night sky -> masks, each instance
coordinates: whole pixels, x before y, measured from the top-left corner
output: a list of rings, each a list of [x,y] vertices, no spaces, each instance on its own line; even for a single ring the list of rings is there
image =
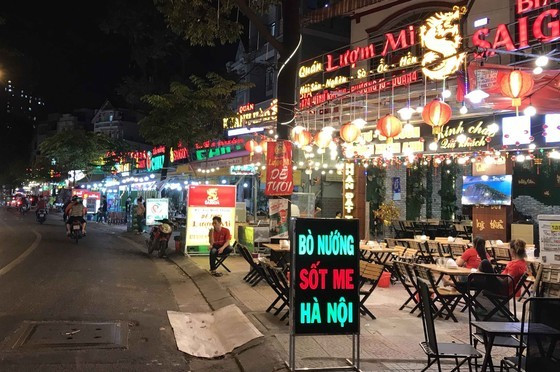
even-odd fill
[[[28,1],[21,0],[3,2],[0,15],[5,20],[5,24],[0,26],[0,63],[2,88],[9,79],[19,89],[31,90],[33,94],[46,100],[48,112],[63,112],[82,107],[91,108],[99,108],[108,97],[118,105],[125,105],[124,99],[116,94],[116,89],[124,77],[131,73],[131,56],[133,51],[128,40],[120,35],[109,35],[100,28],[109,21],[118,23],[123,14],[123,9],[142,3],[146,10],[152,8],[157,17],[162,17],[153,7],[152,0],[92,0],[70,1],[66,0],[48,1]],[[234,58],[236,47],[231,45],[226,47],[208,48],[193,48],[189,60],[187,73],[205,74],[209,70],[221,72],[225,70],[224,63]]]

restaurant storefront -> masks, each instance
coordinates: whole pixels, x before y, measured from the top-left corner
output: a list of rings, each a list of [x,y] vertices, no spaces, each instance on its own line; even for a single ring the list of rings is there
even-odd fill
[[[395,6],[373,6],[356,12],[353,16],[351,45],[302,62],[299,71],[300,99],[293,139],[306,152],[321,156],[330,148],[337,148],[340,154],[336,168],[344,180],[341,207],[346,217],[359,217],[363,225],[375,220],[373,212],[383,203],[394,202],[401,220],[433,219],[440,220],[471,219],[474,233],[491,238],[509,240],[511,222],[535,219],[542,210],[557,214],[560,203],[552,176],[557,166],[560,123],[559,83],[555,47],[558,37],[558,2],[540,3],[509,0],[499,1],[502,11],[492,11],[489,4],[479,1],[442,3],[411,1]],[[506,176],[501,194],[491,192],[475,178],[482,177],[484,182],[495,176]],[[472,182],[496,197],[477,200],[468,197],[465,190]],[[306,161],[302,169],[313,176],[319,174],[314,161]],[[523,187],[533,182],[539,187]],[[368,230],[361,225],[361,234]]]

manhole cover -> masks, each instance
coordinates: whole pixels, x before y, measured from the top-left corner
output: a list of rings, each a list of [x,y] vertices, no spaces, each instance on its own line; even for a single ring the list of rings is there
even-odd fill
[[[12,347],[12,349],[27,349],[31,350],[42,349],[81,349],[104,348],[116,349],[121,348],[127,348],[128,344],[128,327],[126,322],[87,322],[55,321],[37,322],[25,321],[22,326],[18,334],[17,340]]]

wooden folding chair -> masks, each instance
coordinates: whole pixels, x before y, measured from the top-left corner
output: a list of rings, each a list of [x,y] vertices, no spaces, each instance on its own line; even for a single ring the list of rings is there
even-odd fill
[[[397,239],[390,238],[386,238],[385,241],[387,245],[388,248],[392,248],[399,244],[397,244]]]
[[[417,293],[418,293],[413,272],[414,271],[410,268],[410,264],[405,263],[398,260],[395,260],[393,263],[394,272],[398,279],[402,284],[409,297],[401,306],[398,310],[402,310],[412,301],[414,304],[410,313],[413,313],[418,307]]]
[[[419,242],[413,241],[415,242],[411,242],[411,248],[417,249],[418,250],[417,254],[418,260],[418,262],[430,264],[434,264],[435,260],[426,242]]]
[[[266,312],[270,312],[272,309],[276,309],[274,316],[278,315],[289,303],[289,295],[290,291],[288,282],[281,269],[264,262],[260,262],[266,280],[276,294],[276,298],[266,310]],[[282,321],[287,318],[289,314],[289,309],[281,318]]]
[[[243,279],[244,280],[253,286],[255,286],[264,279],[264,275],[262,271],[262,267],[259,265],[259,261],[255,259],[246,247],[240,244],[237,246],[239,254],[250,264],[250,269]]]
[[[560,298],[560,266],[556,266],[546,265],[542,264],[535,280],[535,292],[536,296],[541,297],[549,297]]]
[[[505,267],[506,266],[502,264],[498,264],[497,261],[511,261],[511,253],[509,248],[508,247],[504,247],[492,246],[493,258],[496,265],[498,271],[501,272]]]
[[[430,292],[434,294],[433,303],[434,306],[437,310],[434,316],[439,316],[443,317],[445,314],[445,320],[451,319],[455,322],[459,322],[453,313],[459,302],[464,295],[454,288],[439,288],[434,277],[432,271],[424,267],[416,265],[415,268],[417,280],[424,279],[429,285]],[[439,302],[440,306],[438,309],[436,303]]]
[[[383,272],[384,266],[379,264],[371,263],[366,261],[360,260],[360,277],[359,290],[361,298],[360,303],[360,313],[363,315],[369,315],[373,319],[377,319],[372,312],[366,308],[365,304],[366,300],[370,297],[374,290],[377,286],[379,280]],[[370,284],[370,288],[366,289],[366,284]]]
[[[449,243],[447,245],[450,252],[451,257],[455,260],[463,255],[464,252],[466,251],[467,247],[465,244]]]

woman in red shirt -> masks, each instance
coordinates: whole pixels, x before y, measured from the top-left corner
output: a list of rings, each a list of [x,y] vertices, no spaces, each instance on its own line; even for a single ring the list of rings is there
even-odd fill
[[[478,237],[473,240],[473,247],[469,248],[463,253],[461,257],[456,260],[457,265],[460,267],[465,267],[471,269],[477,269],[483,259],[490,259],[486,251],[486,241],[482,238]]]
[[[513,285],[515,289],[515,287],[521,278],[527,271],[527,265],[525,260],[526,254],[526,244],[522,239],[518,239],[510,241],[510,250],[512,258],[512,261],[509,262],[501,274],[505,274],[510,275],[513,279]],[[514,289],[512,287],[511,291]]]

